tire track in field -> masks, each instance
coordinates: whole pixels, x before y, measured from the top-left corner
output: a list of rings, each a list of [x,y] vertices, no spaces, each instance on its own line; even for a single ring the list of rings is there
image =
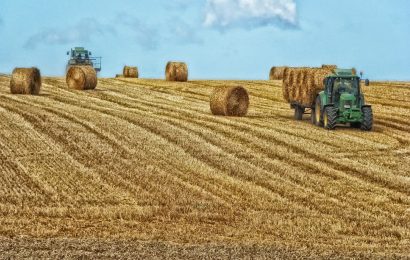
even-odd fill
[[[56,110],[49,108],[42,108],[47,110],[51,113],[56,113],[61,115],[61,113]],[[184,181],[180,179],[176,180],[174,180],[175,184],[178,185],[181,183],[184,183]],[[191,185],[192,186],[187,186],[187,188],[193,189],[197,194],[198,190]],[[164,194],[162,195],[158,195],[158,197],[169,197],[169,195]],[[150,185],[150,182],[145,184],[148,187],[153,185]],[[209,194],[208,192],[208,196],[213,197],[215,198],[213,194]],[[160,193],[162,192],[158,191],[156,192]],[[62,116],[66,118],[67,118],[66,116]],[[94,126],[91,128],[95,128]],[[70,118],[72,118],[73,117],[68,117]],[[75,121],[79,122],[78,120]],[[167,168],[166,166],[163,167]],[[128,150],[130,150],[129,148]],[[173,177],[172,175],[171,177]],[[220,199],[219,201],[221,201]],[[77,105],[78,107],[78,104]],[[117,179],[117,176],[116,177]]]
[[[66,98],[65,98],[61,101],[63,102],[67,102]],[[103,112],[102,110],[101,112]],[[135,122],[134,121],[134,123],[135,123]],[[137,121],[137,123],[138,123],[138,122]]]
[[[149,130],[157,135],[164,137],[164,133],[163,135],[160,130],[157,129],[159,128],[152,128],[152,126],[148,127]],[[129,121],[134,123],[135,124],[141,123],[138,121],[128,119]],[[229,195],[232,196],[232,194],[234,194],[238,192],[239,191],[236,191]],[[112,112],[111,111],[105,111],[105,112],[106,113],[107,113],[111,112],[110,114],[112,114]],[[167,136],[165,137],[168,141],[169,137],[169,136]],[[173,140],[173,144],[174,143],[177,141]],[[103,110],[99,112],[104,112]],[[65,101],[67,100],[65,99],[64,99]],[[124,116],[124,114],[121,115]],[[115,115],[114,113],[113,115]],[[220,190],[220,187],[219,188]]]
[[[184,117],[183,122],[189,122],[189,118],[185,118]],[[177,116],[175,115],[173,116],[169,116],[169,118],[173,118]],[[183,124],[182,122],[182,124],[181,127]]]
[[[385,180],[381,180],[376,178],[374,178],[373,174],[358,170],[357,166],[354,170],[350,169],[350,166],[344,165],[342,165],[336,162],[334,162],[328,159],[325,159],[326,163],[329,164],[333,165],[335,169],[339,168],[341,171],[345,171],[347,173],[354,175],[360,179],[360,177],[363,177],[363,173],[367,179],[367,180],[371,180],[373,182],[375,181],[380,183],[382,187],[385,185]],[[282,142],[281,140],[282,146],[290,146],[295,149],[301,151],[304,155],[307,151],[302,149],[302,150],[298,147],[294,147],[285,141],[283,140]],[[310,153],[313,158],[313,159],[321,161],[321,157],[317,157],[317,155],[312,155],[312,153]],[[249,131],[255,131],[255,129],[243,128],[238,130]],[[397,189],[396,185],[390,185],[389,184],[390,188]],[[406,192],[407,188],[404,188],[399,191],[404,192]],[[166,100],[162,100],[161,107],[164,103],[168,102]],[[138,101],[141,102],[140,98]],[[169,109],[173,109],[171,108],[166,108]],[[266,140],[270,140],[269,138]]]
[[[17,103],[24,105],[24,101],[18,101],[14,99],[13,98],[14,104],[9,104],[3,103],[3,107],[11,112],[23,117],[26,121],[30,123],[34,128],[39,130],[38,133],[46,133],[50,136],[51,132],[49,130],[46,125],[42,125],[40,121],[36,117],[36,113],[33,112],[34,109],[33,104],[30,104],[30,109],[19,109]],[[61,138],[58,136],[53,135],[52,138],[56,144],[61,144],[65,147],[68,147],[70,144],[70,142],[64,143],[61,142]],[[75,161],[77,162],[85,168],[89,169],[88,167],[77,160]],[[99,195],[98,194],[94,194],[94,199],[98,199]],[[107,188],[107,184],[103,184],[104,187]],[[3,99],[8,97],[0,96]],[[74,157],[78,157],[78,155],[74,154]],[[93,177],[95,178],[95,174],[93,173]],[[96,178],[97,180],[101,180],[102,179]],[[94,180],[89,180],[92,181],[96,181]],[[41,109],[45,109],[47,108],[43,108]]]

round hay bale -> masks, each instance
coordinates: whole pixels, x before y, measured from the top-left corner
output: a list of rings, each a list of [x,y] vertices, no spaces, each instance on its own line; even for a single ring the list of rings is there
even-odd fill
[[[356,77],[357,73],[357,69],[356,68],[352,68],[352,75],[355,75]]]
[[[334,71],[335,70],[338,68],[337,65],[329,65],[323,64],[322,67],[322,69],[326,69]]]
[[[297,78],[298,70],[297,68],[293,68],[290,72],[289,79],[288,91],[289,99],[291,102],[294,101],[294,97],[296,92],[297,82]]]
[[[97,74],[94,68],[90,66],[71,66],[68,71],[66,77],[66,82],[69,88],[73,89],[82,90],[91,90],[96,88],[97,84]]]
[[[12,73],[10,84],[10,90],[12,94],[20,94],[39,95],[42,83],[41,80],[41,75],[39,69],[35,68],[15,68]]]
[[[165,75],[166,73],[166,79],[167,81],[171,81],[186,82],[188,79],[188,66],[185,64],[187,63],[179,62],[168,62],[166,66]]]
[[[246,89],[240,86],[234,87],[219,87],[215,88],[210,98],[210,107],[212,114],[216,115],[229,116],[245,116],[247,113],[250,101],[249,102],[249,97],[248,93]]]
[[[270,71],[269,79],[272,80],[283,80],[284,78],[284,72],[286,68],[287,67],[272,67]]]
[[[284,99],[288,102],[289,102],[289,89],[290,77],[290,73],[292,69],[288,67],[287,66],[284,70],[283,76],[282,89]]]
[[[127,78],[138,78],[139,76],[138,68],[137,67],[125,66],[124,65],[123,72],[123,76]]]

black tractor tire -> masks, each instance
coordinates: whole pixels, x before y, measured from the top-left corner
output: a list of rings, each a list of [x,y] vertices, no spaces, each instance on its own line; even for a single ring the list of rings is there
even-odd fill
[[[369,86],[370,84],[370,83],[369,79],[366,79],[365,82],[365,86]]]
[[[363,107],[362,110],[363,116],[363,120],[361,124],[361,130],[366,131],[371,131],[373,127],[373,115],[372,108],[370,107]]]
[[[321,111],[321,101],[319,95],[316,99],[313,111],[312,112],[314,111],[315,112],[311,114],[316,118],[311,120],[313,121],[311,122],[315,122],[315,125],[320,127],[323,126],[323,111]]]
[[[334,106],[330,106],[325,108],[323,118],[324,116],[324,127],[329,130],[334,130],[336,126],[337,122],[338,112],[337,108],[333,107]]]
[[[303,119],[303,116],[305,112],[305,108],[298,106],[295,107],[295,112],[294,117],[296,120],[300,120],[299,121]]]

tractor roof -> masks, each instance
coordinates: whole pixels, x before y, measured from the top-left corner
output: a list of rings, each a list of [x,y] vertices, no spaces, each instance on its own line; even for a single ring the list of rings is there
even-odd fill
[[[84,49],[86,48],[80,47],[76,47],[73,49],[75,53],[88,53],[88,50]]]
[[[354,69],[335,69],[334,73],[329,75],[329,77],[336,77],[341,78],[339,77],[348,78],[356,77],[358,76],[354,73]]]

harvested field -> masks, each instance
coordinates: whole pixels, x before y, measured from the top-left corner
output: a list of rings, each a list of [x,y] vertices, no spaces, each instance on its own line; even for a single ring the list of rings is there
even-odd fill
[[[79,91],[68,88],[64,78],[43,78],[41,95],[35,96],[11,95],[9,87],[10,77],[0,75],[0,255],[6,257],[73,257],[92,256],[109,257],[162,256],[204,259],[206,255],[225,258],[254,257],[307,258],[337,258],[343,256],[377,258],[410,257],[410,127],[408,119],[410,114],[410,83],[373,82],[365,90],[367,102],[373,105],[375,120],[373,133],[342,127],[332,132],[313,126],[306,116],[304,121],[293,121],[293,112],[283,98],[282,81],[193,81],[181,83],[140,79],[99,79],[97,90]],[[222,86],[244,86],[249,93],[251,104],[246,117],[220,117],[211,115],[209,98],[214,88]]]

